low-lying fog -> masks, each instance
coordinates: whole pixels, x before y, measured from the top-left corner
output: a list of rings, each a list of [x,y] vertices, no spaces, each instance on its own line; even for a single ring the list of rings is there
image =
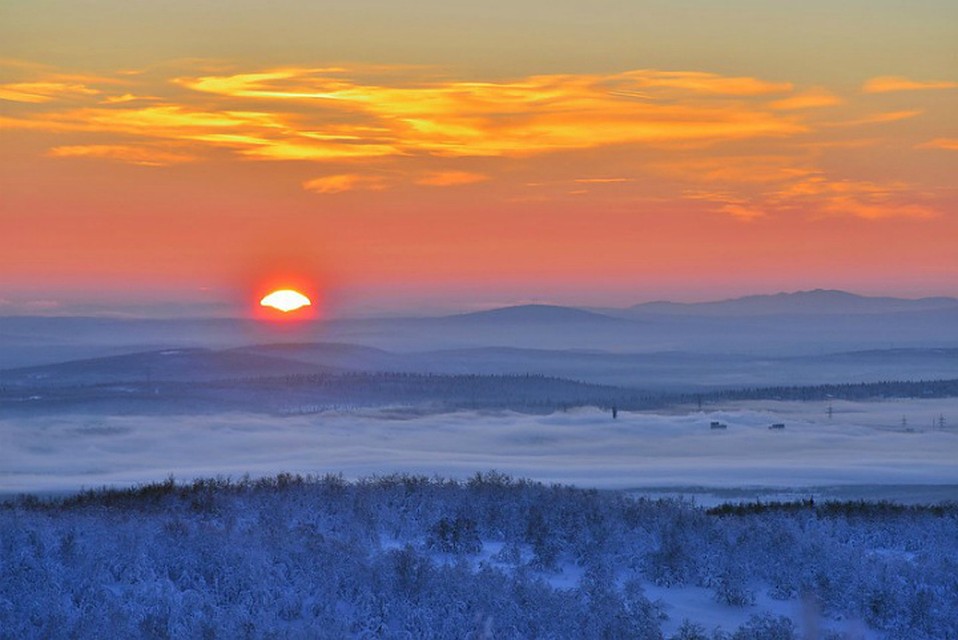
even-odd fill
[[[397,409],[284,417],[243,414],[203,416],[121,416],[65,415],[0,419],[0,493],[64,491],[162,480],[172,474],[179,480],[220,475],[264,475],[285,472],[321,474],[342,472],[347,478],[402,472],[463,478],[492,468],[515,476],[603,488],[669,487],[804,487],[834,485],[958,485],[958,400],[900,400],[864,403],[834,402],[831,419],[823,403],[751,402],[721,410],[687,414],[619,413],[618,420],[594,408],[547,415],[453,413],[410,417]],[[726,423],[728,429],[710,429],[711,421]],[[785,423],[785,430],[769,430],[771,423]]]

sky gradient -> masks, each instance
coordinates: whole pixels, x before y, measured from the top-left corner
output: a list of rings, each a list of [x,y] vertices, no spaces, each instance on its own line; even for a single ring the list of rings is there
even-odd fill
[[[242,309],[266,283],[305,282],[329,314],[465,309],[530,301],[623,306],[655,298],[697,300],[818,287],[907,296],[958,295],[958,10],[954,2],[655,2],[378,2],[12,2],[0,6],[0,314],[159,305],[183,314]]]

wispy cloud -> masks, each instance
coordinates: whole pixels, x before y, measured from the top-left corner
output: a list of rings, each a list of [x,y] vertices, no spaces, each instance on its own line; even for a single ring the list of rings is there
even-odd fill
[[[924,203],[915,201],[914,189],[903,183],[877,183],[868,181],[831,179],[824,175],[815,175],[782,187],[771,199],[782,205],[795,207],[805,206],[822,215],[852,216],[872,220],[892,218],[915,218],[924,219],[937,217],[941,213]]]
[[[822,88],[816,88],[810,90],[792,95],[770,103],[771,108],[778,110],[784,110],[788,111],[830,107],[843,104],[845,100]]]
[[[795,135],[806,130],[798,120],[763,107],[756,97],[790,92],[789,83],[769,83],[757,79],[693,72],[632,71],[618,74],[533,76],[509,81],[483,82],[395,80],[390,84],[361,81],[362,69],[336,68],[293,68],[259,72],[175,78],[174,85],[190,90],[147,105],[126,87],[115,95],[97,95],[96,106],[54,109],[7,119],[6,126],[61,131],[93,131],[165,138],[227,148],[244,157],[268,160],[320,160],[411,155],[516,157],[613,145],[699,141],[706,142]],[[9,88],[13,95],[52,102],[58,91]]]
[[[908,110],[902,110],[869,114],[861,117],[833,122],[827,125],[833,127],[851,127],[867,125],[882,124],[911,119],[923,114],[923,110],[917,109],[910,109]]]
[[[598,177],[596,178],[578,178],[573,181],[577,183],[590,184],[609,184],[631,182],[632,178],[614,177]]]
[[[141,101],[155,101],[160,99],[154,96],[141,96],[130,93],[126,93],[121,95],[114,95],[108,96],[101,100],[101,104],[106,104],[106,105],[127,103]]]
[[[71,74],[37,65],[13,65],[16,81],[0,86],[0,97],[9,101],[0,122],[5,129],[56,135],[58,141],[46,151],[49,157],[117,161],[151,167],[203,160],[323,164],[315,178],[294,180],[313,193],[373,192],[401,186],[454,187],[489,181],[509,181],[519,191],[528,183],[553,185],[535,198],[544,199],[583,195],[587,186],[621,185],[596,191],[597,197],[617,197],[657,189],[660,178],[670,182],[673,197],[713,203],[715,211],[743,221],[801,208],[810,216],[849,215],[868,219],[935,216],[933,190],[894,182],[887,176],[866,180],[852,171],[843,176],[838,162],[822,166],[826,154],[850,156],[895,139],[902,152],[917,148],[955,149],[954,138],[935,135],[927,125],[936,111],[925,103],[890,111],[871,93],[953,88],[954,81],[922,82],[893,77],[872,78],[861,93],[841,96],[822,86],[803,87],[756,78],[691,71],[634,70],[607,74],[554,74],[481,81],[447,79],[440,70],[415,67],[352,65],[223,71],[221,66],[191,60],[192,74],[173,65],[141,73],[119,72],[108,78]],[[553,174],[559,158],[587,153],[587,175]],[[926,113],[920,138],[904,123]],[[465,157],[476,157],[482,171],[459,169]],[[514,201],[519,193],[498,193],[502,201]],[[866,129],[869,138],[853,137],[853,132]]]
[[[416,180],[416,184],[428,186],[432,186],[445,187],[472,184],[489,180],[489,176],[477,173],[461,171],[437,171],[427,173]]]
[[[936,138],[929,141],[917,145],[918,148],[931,148],[958,151],[958,138]]]
[[[164,166],[186,162],[196,161],[196,157],[190,154],[143,146],[113,145],[77,145],[55,147],[49,151],[49,156],[62,158],[71,157],[109,159],[146,166]]]
[[[733,203],[729,203],[720,207],[721,212],[743,221],[749,221],[764,217],[767,215],[765,211],[745,204]]]
[[[0,85],[0,100],[8,100],[12,102],[49,102],[70,94],[92,95],[97,93],[97,91],[78,84],[69,85],[58,82],[17,82],[10,84]]]
[[[125,83],[120,78],[76,73],[65,73],[45,65],[4,58],[0,58],[0,69],[9,77],[18,79],[0,84],[0,100],[19,103],[38,104],[61,101],[69,102],[101,95]]]
[[[751,157],[698,159],[687,164],[666,165],[659,167],[667,175],[691,177],[710,186],[684,191],[684,198],[715,203],[717,212],[729,215],[740,220],[754,220],[775,212],[790,212],[799,211],[812,218],[844,216],[872,220],[895,218],[927,219],[939,216],[940,212],[928,203],[913,185],[900,182],[876,182],[836,178],[810,164],[802,164],[786,157],[755,156]],[[742,196],[742,184],[758,187],[748,198]]]
[[[273,103],[305,103],[341,117],[348,115],[374,124],[373,137],[386,139],[396,152],[423,153],[438,156],[524,156],[553,151],[667,140],[717,140],[793,134],[804,130],[798,123],[752,106],[745,100],[729,100],[728,96],[750,96],[788,90],[790,85],[771,84],[748,78],[730,78],[698,73],[631,72],[606,76],[582,75],[536,76],[503,82],[435,82],[389,85],[362,83],[343,73],[331,76],[328,71],[294,69],[268,73],[182,78],[179,83],[194,90],[236,98],[252,98]]]
[[[82,84],[48,81],[32,82],[11,83],[0,85],[0,100],[28,103],[43,103],[75,96],[83,96],[98,95],[99,91]]]
[[[665,71],[648,69],[625,72],[607,77],[608,82],[617,86],[620,90],[639,92],[644,89],[675,89],[685,92],[732,96],[760,96],[787,93],[793,90],[792,82],[770,82],[750,77],[731,77],[711,73],[688,71]]]
[[[875,93],[951,89],[958,88],[958,82],[950,81],[918,81],[898,76],[882,76],[870,79],[863,85],[862,90],[867,93]]]
[[[380,177],[357,174],[337,174],[310,179],[303,184],[303,188],[309,191],[322,194],[333,194],[356,190],[381,190],[386,188],[389,184],[386,180]]]
[[[689,179],[698,182],[705,182],[735,184],[752,184],[789,182],[819,172],[802,153],[777,154],[754,153],[743,155],[717,155],[709,157],[682,158],[666,162],[660,162],[650,165],[655,172],[666,176]]]

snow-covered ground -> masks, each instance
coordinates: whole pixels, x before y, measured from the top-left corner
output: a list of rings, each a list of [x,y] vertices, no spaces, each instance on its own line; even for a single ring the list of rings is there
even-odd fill
[[[662,490],[679,487],[682,493],[770,487],[807,495],[809,487],[899,486],[898,494],[883,497],[906,498],[910,487],[929,499],[958,499],[958,399],[898,399],[863,403],[834,401],[831,405],[815,402],[750,402],[692,413],[620,413],[617,418],[593,408],[548,415],[455,413],[410,416],[402,411],[375,410],[281,417],[247,414],[188,416],[82,415],[0,418],[0,493],[73,491],[80,488],[154,481],[171,475],[183,481],[196,477],[342,472],[348,479],[397,471],[460,478],[492,468],[517,476],[589,487]],[[709,429],[713,420],[729,425],[725,430]],[[785,423],[784,430],[769,430],[771,423]]]
[[[788,618],[794,622],[802,637],[819,638],[822,633],[843,634],[847,638],[858,640],[876,640],[882,636],[858,618],[836,620],[823,616],[814,603],[808,599],[795,598],[783,601],[771,598],[767,592],[758,590],[754,603],[743,607],[734,607],[718,602],[711,590],[697,586],[662,587],[650,583],[644,586],[644,592],[650,600],[660,602],[668,618],[662,622],[661,629],[666,638],[670,638],[677,633],[684,621],[691,621],[708,630],[719,628],[729,630],[741,627],[751,616],[764,613]]]
[[[701,586],[691,585],[662,586],[649,581],[642,581],[642,589],[646,598],[660,607],[662,613],[661,630],[667,639],[677,634],[685,621],[693,622],[710,632],[715,629],[731,630],[741,627],[755,614],[767,614],[786,617],[796,623],[796,628],[806,637],[817,638],[822,632],[843,633],[856,640],[879,639],[881,635],[854,616],[839,620],[823,615],[818,604],[809,598],[792,597],[784,600],[772,598],[769,594],[769,584],[756,588],[754,602],[740,606],[732,606],[718,601],[713,590]],[[569,590],[578,589],[587,571],[576,563],[565,561],[553,572],[541,572],[540,576],[554,588]],[[473,559],[475,566],[488,563],[500,570],[510,570],[509,564],[501,561],[499,555],[505,546],[501,541],[483,541],[482,551]],[[535,556],[529,548],[521,548],[521,562],[530,562]],[[433,553],[431,558],[437,562],[450,562],[448,554]],[[403,544],[392,540],[388,548],[401,548]]]

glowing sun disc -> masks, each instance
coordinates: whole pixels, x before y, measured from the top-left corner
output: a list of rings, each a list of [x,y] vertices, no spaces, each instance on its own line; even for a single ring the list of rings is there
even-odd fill
[[[309,298],[297,291],[289,289],[282,289],[271,292],[260,300],[260,305],[266,307],[272,307],[285,313],[297,310],[305,306],[310,306],[311,302]]]

